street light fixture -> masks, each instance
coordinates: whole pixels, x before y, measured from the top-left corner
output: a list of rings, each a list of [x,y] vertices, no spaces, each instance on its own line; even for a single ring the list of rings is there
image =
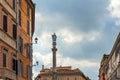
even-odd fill
[[[26,43],[24,44],[25,46],[35,44],[37,44],[38,40],[37,36],[34,40],[35,40],[35,43]]]
[[[35,39],[35,43],[37,44],[38,40],[37,36]]]
[[[38,66],[39,64],[38,60],[37,62],[36,60],[36,64],[32,65],[32,68],[34,66]]]

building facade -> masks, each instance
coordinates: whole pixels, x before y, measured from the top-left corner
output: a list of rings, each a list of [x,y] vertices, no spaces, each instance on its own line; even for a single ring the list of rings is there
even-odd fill
[[[111,51],[109,55],[107,55],[103,56],[103,58],[101,62],[101,65],[99,71],[99,80],[120,80],[120,32],[117,38]]]
[[[101,64],[99,71],[99,80],[106,80],[107,78],[107,76],[105,75],[107,71],[106,72],[107,68],[107,63],[109,55],[104,54],[100,64]]]
[[[84,75],[78,68],[76,69],[71,69],[71,66],[67,66],[63,67],[56,67],[56,73],[57,79],[55,80],[89,80],[89,78]],[[52,80],[52,68],[48,69],[41,68],[43,69],[40,71],[40,75],[39,73],[35,80]]]
[[[32,37],[34,32],[34,28],[35,12],[35,6],[32,0],[0,0],[0,80],[32,80],[32,43]]]

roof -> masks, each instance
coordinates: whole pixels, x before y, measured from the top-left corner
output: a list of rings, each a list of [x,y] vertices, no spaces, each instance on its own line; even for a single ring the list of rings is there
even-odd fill
[[[81,70],[77,68],[75,69],[71,69],[71,66],[67,66],[63,67],[60,66],[60,67],[55,68],[57,69],[56,72],[57,75],[79,75],[85,78],[87,77],[82,73],[84,72],[80,71]],[[40,75],[39,73],[37,77],[46,76],[47,75],[52,76],[52,67],[49,69],[43,69],[40,71]]]

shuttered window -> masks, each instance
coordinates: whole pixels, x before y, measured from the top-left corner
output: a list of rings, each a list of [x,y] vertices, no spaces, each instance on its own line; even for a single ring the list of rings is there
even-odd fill
[[[12,68],[16,73],[17,75],[18,73],[18,63],[17,59],[13,58],[12,61]]]
[[[23,40],[19,35],[18,42],[18,51],[21,53],[23,53]]]
[[[20,60],[18,60],[18,71],[19,75],[23,75],[23,66],[24,66],[22,61]]]
[[[8,50],[5,48],[3,48],[3,67],[6,67],[7,65],[7,56]]]
[[[30,24],[28,20],[27,23],[27,34],[30,35]]]
[[[31,80],[32,80],[32,68],[29,64],[28,66],[27,73],[28,74],[28,78]]]
[[[16,7],[16,0],[13,0],[13,8],[15,11]]]
[[[21,11],[19,9],[18,18],[18,22],[21,27]]]
[[[13,38],[16,39],[17,39],[17,27],[14,23],[13,25]]]
[[[7,54],[3,53],[3,67],[6,67],[6,55]]]
[[[28,4],[27,7],[27,15],[30,16],[30,8]]]
[[[3,15],[3,29],[6,33],[7,31],[7,16],[5,15]]]
[[[29,45],[26,46],[27,50],[26,49],[27,53],[27,58],[32,59],[31,50],[31,46]]]

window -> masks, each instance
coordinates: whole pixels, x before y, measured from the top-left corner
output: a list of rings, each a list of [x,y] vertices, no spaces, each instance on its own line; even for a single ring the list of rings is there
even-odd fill
[[[28,78],[32,79],[32,68],[29,64],[27,68],[29,69],[27,69],[28,77]]]
[[[19,35],[18,42],[18,51],[21,53],[23,53],[23,40]]]
[[[22,61],[20,59],[18,63],[19,67],[18,65],[19,69],[18,70],[19,75],[22,75],[23,73],[23,66],[24,66]]]
[[[5,15],[3,15],[3,29],[6,33],[7,31],[7,16]]]
[[[21,11],[19,9],[18,16],[18,22],[21,27]]]
[[[27,23],[27,34],[30,35],[30,24],[28,20]]]
[[[31,53],[31,46],[29,45],[27,45],[26,49],[27,47],[27,56],[30,60],[32,58]]]
[[[6,67],[6,55],[7,54],[3,53],[3,67]]]
[[[7,1],[9,0],[4,0]]]
[[[12,62],[12,69],[15,70],[16,70],[16,61],[13,57]]]
[[[18,62],[16,58],[14,57],[13,56],[12,63],[12,69],[17,72],[15,73],[18,74]]]
[[[13,0],[13,8],[15,11],[16,7],[16,0]]]
[[[14,23],[13,25],[13,38],[16,39],[17,39],[17,27]]]
[[[21,4],[22,0],[18,0],[19,5],[21,6]]]
[[[4,80],[13,80],[11,79],[6,77]],[[1,80],[3,80],[2,78]]]
[[[3,51],[3,67],[6,67],[7,59],[6,55],[8,52],[8,50],[4,48]]]
[[[120,43],[116,49],[115,56],[116,57],[117,57],[120,51]]]
[[[27,15],[30,16],[30,8],[28,4],[27,7]]]
[[[77,80],[76,76],[75,79],[76,80]]]

